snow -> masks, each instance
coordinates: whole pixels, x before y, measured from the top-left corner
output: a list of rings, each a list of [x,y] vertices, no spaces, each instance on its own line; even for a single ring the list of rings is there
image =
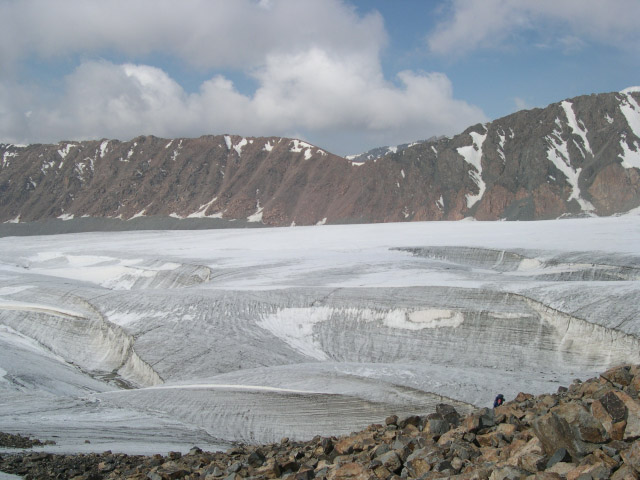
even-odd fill
[[[483,196],[486,190],[486,184],[482,178],[482,146],[487,136],[488,132],[487,130],[484,135],[474,132],[469,132],[472,139],[472,145],[458,148],[457,151],[464,159],[468,163],[474,167],[475,171],[471,170],[469,172],[470,176],[479,189],[478,193],[474,195],[468,194],[465,196],[467,201],[467,208],[470,208],[478,202]]]
[[[165,149],[167,149],[172,145],[173,141],[172,139],[171,141],[170,141],[165,145]]]
[[[234,149],[240,158],[242,152],[242,148],[248,144],[248,142],[246,138],[242,138],[240,142],[237,145],[233,146]]]
[[[273,146],[269,140],[268,142],[266,142],[263,148],[264,151],[271,152],[273,150]]]
[[[353,162],[352,160],[351,165],[352,166],[359,167],[365,164],[365,162]]]
[[[13,157],[17,157],[17,152],[5,151],[5,154],[4,152],[3,157],[2,166],[5,167],[9,165],[9,158]]]
[[[393,154],[397,153],[398,147],[399,146],[391,146],[387,148],[387,153],[393,153]]]
[[[309,160],[312,156],[312,154],[311,149],[306,149],[304,155],[305,160]]]
[[[614,119],[607,113],[605,116],[606,121],[610,124],[612,124],[614,121]]]
[[[324,218],[316,223],[317,226],[324,225],[326,224],[327,218],[328,217],[324,217]]]
[[[258,201],[258,206],[254,214],[253,214],[246,218],[248,222],[253,222],[255,223],[262,222],[263,212],[263,208],[259,206],[259,202]]]
[[[348,433],[393,414],[430,413],[438,402],[451,403],[464,412],[468,403],[490,407],[496,389],[512,399],[520,390],[533,393],[552,392],[576,378],[589,378],[616,363],[640,363],[640,214],[610,217],[530,222],[420,222],[389,224],[180,231],[104,232],[0,239],[0,431],[31,434],[44,440],[57,436],[48,451],[115,451],[153,453],[218,443],[223,450],[230,441],[271,442],[286,436],[294,439]],[[125,390],[119,381],[132,383],[137,388]]]
[[[504,149],[506,138],[506,134],[505,136],[504,131],[502,131],[498,133],[499,139],[499,147],[498,153],[504,163],[506,162],[506,158],[504,153]]]
[[[566,142],[560,138],[561,132],[556,130],[550,135],[546,137],[549,144],[549,148],[547,152],[547,157],[566,178],[568,183],[572,187],[572,191],[568,199],[570,201],[575,199],[579,204],[582,210],[586,212],[593,211],[595,208],[590,202],[582,198],[579,186],[579,179],[582,168],[574,169],[570,164],[570,158]]]
[[[137,142],[134,142],[130,150],[128,151],[127,156],[127,161],[129,161],[133,155],[134,154],[134,150],[137,145]]]
[[[131,217],[131,220],[137,218],[146,216],[146,208],[148,207],[145,207],[145,208],[135,214]]]
[[[626,94],[631,93],[640,93],[640,86],[631,86],[633,87],[628,87],[622,90],[620,93]]]
[[[444,203],[442,195],[441,194],[439,198],[436,202],[436,206],[441,210],[445,209],[444,208]]]
[[[438,152],[435,146],[432,145],[431,148],[435,155],[437,156],[438,154]]]
[[[109,142],[108,140],[104,140],[101,144],[99,148],[100,150],[100,157],[103,158],[108,151],[108,146]]]
[[[633,141],[633,148],[629,148],[626,137],[622,137],[620,143],[622,149],[622,153],[620,157],[622,161],[621,164],[624,168],[635,168],[640,169],[640,146],[637,141]]]
[[[631,94],[631,92],[636,92],[639,90],[631,90],[627,89],[622,91],[623,98],[620,104],[620,110],[625,117],[631,130],[636,137],[640,138],[640,106]]]
[[[180,140],[177,147],[176,148],[173,152],[172,155],[171,160],[174,161],[176,160],[182,148],[182,144],[183,140]],[[169,146],[167,145],[168,146],[164,148],[166,148]]]
[[[214,196],[208,203],[201,205],[199,209],[195,212],[187,216],[187,218],[212,218],[212,216],[206,216],[205,213],[208,208],[214,203],[217,201],[218,197]]]
[[[73,214],[64,213],[60,215],[56,218],[63,220],[64,221],[72,220],[74,217],[74,215]]]
[[[587,136],[587,132],[584,126],[583,122],[577,120],[574,112],[572,107],[572,103],[567,101],[561,102],[561,106],[565,112],[567,119],[569,127],[572,129],[573,133],[581,137],[582,139],[583,147],[576,144],[582,153],[583,157],[585,157],[585,151],[592,155],[593,155]],[[583,125],[581,127],[579,123]]]
[[[401,169],[401,173],[403,180],[405,177],[405,173],[403,169]]]
[[[227,147],[227,151],[228,149],[230,151],[232,147],[232,141],[230,136],[229,135],[225,135],[224,137],[225,143]]]
[[[61,158],[64,159],[68,154],[72,148],[77,147],[77,145],[75,144],[69,144],[71,143],[67,144],[62,148],[57,151]]]

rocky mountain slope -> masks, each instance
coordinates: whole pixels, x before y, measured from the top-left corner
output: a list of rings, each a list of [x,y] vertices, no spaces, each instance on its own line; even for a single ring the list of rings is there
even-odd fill
[[[241,219],[274,226],[325,223],[454,220],[471,217],[481,220],[514,219],[544,219],[583,214],[608,215],[640,206],[640,88],[630,88],[621,92],[584,96],[552,104],[545,108],[522,111],[483,125],[476,125],[453,137],[413,145],[370,162],[352,162],[299,140],[280,138],[247,138],[231,135],[169,140],[148,136],[122,142],[115,140],[63,142],[53,145],[0,145],[0,222],[25,222],[54,218],[92,217],[130,219],[141,216]]]
[[[559,387],[558,393],[536,396],[520,392],[513,400],[493,409],[483,408],[463,417],[451,405],[439,404],[434,413],[424,416],[389,416],[383,424],[374,424],[361,431],[340,437],[317,437],[307,442],[293,442],[286,438],[277,443],[258,445],[239,444],[226,452],[209,453],[195,447],[185,456],[177,452],[147,457],[111,453],[69,456],[40,453],[3,455],[0,459],[0,470],[19,474],[29,478],[65,478],[88,479],[117,478],[136,479],[221,478],[239,480],[243,478],[309,480],[316,478],[366,480],[405,478],[433,479],[446,478],[465,480],[478,479],[637,479],[640,472],[640,366],[619,366],[585,382],[575,381],[569,388]],[[24,438],[5,435],[8,446],[17,440],[24,444]]]

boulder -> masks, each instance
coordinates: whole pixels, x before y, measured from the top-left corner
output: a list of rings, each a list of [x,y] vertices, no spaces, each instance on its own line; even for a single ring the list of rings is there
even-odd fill
[[[399,473],[402,468],[403,464],[401,459],[399,455],[394,451],[390,451],[376,458],[383,466],[391,472],[395,473]]]
[[[617,386],[625,387],[630,385],[633,379],[633,377],[630,372],[631,366],[621,366],[619,367],[615,367],[604,372],[601,377],[608,381]]]
[[[351,463],[347,463],[329,472],[327,476],[327,480],[369,480],[375,477],[362,465],[358,463],[352,462]]]
[[[627,394],[621,391],[615,391],[614,393],[624,404],[627,409],[627,415],[626,422],[627,422],[624,433],[624,440],[626,441],[633,440],[640,437],[640,404]]]
[[[550,468],[557,463],[562,462],[568,463],[572,460],[570,455],[568,451],[564,448],[560,448],[554,452],[547,462],[546,469]]]
[[[546,453],[549,455],[553,454],[558,448],[565,448],[571,455],[575,459],[580,459],[589,452],[586,447],[566,420],[553,412],[538,418],[534,421],[532,426],[535,434],[541,442]]]
[[[634,469],[636,473],[640,473],[640,440],[637,440],[632,444],[630,448],[620,452],[620,455],[625,464],[629,466]]]
[[[455,428],[455,427],[459,426],[460,420],[460,416],[454,407],[450,405],[441,403],[436,406],[436,413],[446,420],[451,426]]]
[[[568,424],[572,426],[579,439],[585,442],[594,443],[603,443],[609,440],[609,436],[603,425],[584,407],[577,403],[568,403],[551,408],[551,412],[567,421]]]

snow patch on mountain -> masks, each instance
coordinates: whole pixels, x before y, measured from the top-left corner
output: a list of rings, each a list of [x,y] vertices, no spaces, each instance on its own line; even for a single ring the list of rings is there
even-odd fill
[[[478,188],[478,193],[474,195],[470,194],[466,194],[467,208],[470,208],[478,202],[483,196],[486,190],[486,184],[482,178],[482,146],[487,136],[488,131],[486,131],[484,135],[476,132],[469,132],[472,139],[472,145],[458,148],[457,151],[464,159],[468,163],[476,170],[469,170],[469,174],[472,179]]]
[[[561,105],[565,113],[567,120],[569,126],[574,133],[582,138],[584,149],[576,143],[582,154],[586,158],[585,151],[592,155],[593,155],[587,136],[587,132],[582,121],[578,121],[574,112],[573,109],[572,103],[568,101],[562,101]]]
[[[100,150],[100,157],[103,158],[108,151],[109,140],[104,140],[101,144],[99,148]]]
[[[629,126],[636,137],[640,138],[640,106],[630,92],[636,92],[640,91],[635,89],[627,89],[620,92],[623,94],[623,98],[620,104],[620,109],[626,119]],[[635,88],[640,88],[640,87],[632,87]]]
[[[68,143],[62,148],[58,150],[57,151],[57,152],[63,160],[67,155],[68,155],[72,148],[77,147],[77,145],[76,144]]]
[[[242,148],[248,144],[248,142],[246,138],[242,138],[240,142],[237,145],[233,146],[234,151],[235,150],[239,157],[241,156],[242,152]]]
[[[217,196],[212,198],[208,203],[202,204],[198,210],[188,215],[186,218],[219,218],[216,216],[222,214],[216,214],[208,216],[204,214],[212,204],[217,201],[218,197]]]
[[[622,153],[620,157],[622,161],[620,165],[627,169],[631,168],[635,168],[640,169],[640,146],[637,141],[632,142],[634,148],[630,148],[627,142],[627,138],[623,137],[620,142],[620,145],[622,149]]]
[[[576,200],[579,204],[582,210],[586,212],[591,212],[596,208],[588,201],[582,198],[579,183],[579,179],[582,168],[574,169],[570,164],[570,158],[566,141],[562,140],[561,135],[562,131],[554,130],[554,132],[546,137],[549,145],[547,152],[547,159],[552,162],[557,169],[564,174],[572,190],[571,194],[567,200]]]

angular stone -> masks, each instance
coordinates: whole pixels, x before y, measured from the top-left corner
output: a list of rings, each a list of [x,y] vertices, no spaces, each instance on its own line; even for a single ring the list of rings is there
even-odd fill
[[[454,429],[450,430],[444,434],[438,439],[437,444],[440,445],[445,445],[452,442],[452,441],[462,439],[464,435],[468,433],[468,431],[464,425],[462,425]]]
[[[339,455],[348,454],[354,452],[362,451],[367,444],[371,445],[376,442],[373,439],[373,433],[365,431],[346,437],[340,439],[334,444],[334,448]]]
[[[613,424],[621,421],[626,420],[628,412],[627,408],[624,402],[616,395],[614,391],[609,391],[607,393],[594,403],[599,402],[610,416]]]
[[[559,462],[551,467],[546,469],[546,472],[552,473],[556,473],[566,478],[566,475],[576,467],[576,465],[572,463],[563,462]]]
[[[517,427],[515,425],[504,423],[500,423],[496,428],[496,432],[501,434],[505,436],[507,439],[511,439],[515,435],[517,431]]]
[[[264,463],[266,458],[262,452],[258,450],[254,450],[247,458],[247,463],[251,466],[255,468],[262,466]]]
[[[506,463],[509,465],[515,466],[533,473],[541,470],[544,465],[544,453],[542,445],[540,441],[537,437],[533,438],[516,449],[512,450],[508,453],[509,457]]]
[[[352,462],[351,463],[347,463],[334,470],[330,471],[327,476],[327,480],[341,480],[345,479],[354,480],[369,480],[372,476],[363,465],[358,463]]]
[[[608,370],[601,375],[601,377],[616,385],[626,386],[630,385],[631,381],[633,380],[633,376],[631,375],[629,366],[624,366],[620,367],[616,367]]]
[[[635,441],[629,448],[620,452],[620,455],[625,464],[631,467],[638,473],[640,473],[640,441]]]
[[[534,395],[526,393],[521,392],[515,397],[514,401],[518,403],[521,403],[531,399],[534,398]]]
[[[410,415],[402,418],[397,421],[397,425],[400,429],[404,428],[408,425],[418,426],[420,424],[421,420],[422,419],[418,416],[414,415]]]
[[[534,421],[532,426],[535,433],[542,443],[545,451],[548,455],[552,454],[559,448],[565,448],[571,455],[575,459],[580,459],[588,452],[583,443],[576,435],[567,421],[551,411],[550,413],[538,418]]]
[[[489,477],[489,480],[516,480],[525,479],[530,473],[516,467],[510,466],[503,466],[505,467],[495,468]]]
[[[595,480],[605,480],[610,478],[611,470],[607,466],[602,463],[595,464],[580,465],[566,474],[567,480],[576,480],[584,478],[587,478]]]
[[[396,415],[390,415],[392,416],[388,416],[385,420],[385,424],[388,425],[397,425],[398,420],[398,416]]]
[[[580,440],[591,443],[602,443],[609,440],[609,436],[606,430],[602,424],[582,406],[576,403],[568,403],[553,408],[551,412],[567,421],[578,433]]]
[[[391,451],[386,453],[381,456],[376,458],[385,468],[392,472],[399,473],[403,465],[402,461],[399,455],[395,451]]]
[[[433,436],[440,436],[449,431],[450,427],[450,423],[446,420],[439,414],[430,414],[427,418],[424,428],[424,432],[429,434]]]
[[[611,480],[638,480],[638,476],[634,469],[627,465],[623,465],[611,476]]]
[[[405,466],[406,470],[410,477],[417,478],[423,475],[431,470],[431,465],[427,457],[419,455],[411,455],[407,460]]]
[[[440,415],[453,427],[459,426],[460,420],[460,416],[454,407],[450,405],[441,403],[436,406],[436,412]]]
[[[615,391],[614,393],[624,404],[627,409],[627,419],[626,417],[627,424],[625,428],[624,437],[624,441],[633,440],[640,437],[640,404],[634,400],[627,394],[621,391]]]
[[[568,463],[572,460],[570,455],[568,451],[564,448],[559,448],[561,449],[556,450],[553,454],[549,459],[546,465],[547,470],[548,469],[557,463],[562,462]]]
[[[626,421],[622,421],[612,425],[611,439],[616,440],[623,440],[624,438],[624,434],[626,429],[627,423]]]

